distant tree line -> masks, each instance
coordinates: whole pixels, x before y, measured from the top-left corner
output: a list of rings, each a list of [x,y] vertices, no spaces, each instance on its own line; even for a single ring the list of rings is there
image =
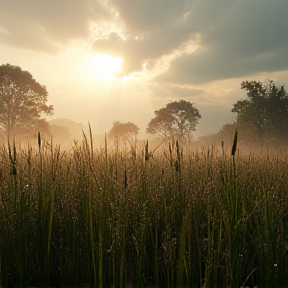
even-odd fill
[[[224,139],[232,139],[236,127],[239,133],[239,140],[247,145],[254,145],[279,147],[288,144],[288,94],[286,89],[283,85],[279,87],[272,81],[265,83],[254,81],[243,81],[240,88],[247,92],[247,99],[236,101],[231,111],[236,114],[236,120],[232,123],[225,124],[220,131],[212,135],[201,137],[201,141],[206,142],[218,141],[218,143]],[[53,106],[47,104],[48,93],[45,86],[38,83],[29,72],[23,71],[20,67],[7,64],[0,66],[0,130],[7,140],[11,140],[17,135],[21,137],[27,137],[33,135],[40,131],[49,134],[49,125],[44,116],[53,114]],[[168,103],[165,107],[155,111],[155,116],[150,121],[146,129],[147,133],[169,141],[181,140],[184,144],[193,140],[193,135],[201,115],[191,102],[181,99],[181,100]],[[108,135],[116,143],[125,142],[132,143],[137,137],[140,128],[132,122],[122,123],[115,121]]]

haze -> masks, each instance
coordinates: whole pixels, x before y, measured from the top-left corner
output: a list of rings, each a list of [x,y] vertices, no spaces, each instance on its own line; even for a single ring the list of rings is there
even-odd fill
[[[287,0],[161,0],[60,0],[56,1],[46,0],[0,0],[0,65],[8,63],[29,71],[39,83],[46,86],[49,93],[49,103],[53,105],[55,112],[52,118],[67,118],[85,125],[90,121],[94,132],[100,134],[110,130],[114,121],[126,122],[131,121],[140,127],[140,135],[145,136],[145,130],[149,121],[154,115],[154,111],[165,106],[168,102],[183,99],[192,102],[202,115],[195,135],[199,136],[216,132],[226,123],[233,120],[232,105],[238,100],[243,99],[247,96],[240,88],[241,82],[247,80],[266,81],[271,78],[278,85],[288,84],[288,41]]]

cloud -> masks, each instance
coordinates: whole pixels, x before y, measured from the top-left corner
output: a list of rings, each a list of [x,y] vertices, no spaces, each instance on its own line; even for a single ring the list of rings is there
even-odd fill
[[[153,68],[157,61],[157,60],[177,49],[181,43],[186,41],[186,37],[181,34],[177,34],[177,29],[171,27],[170,29],[164,30],[154,31],[143,38],[131,38],[124,40],[116,33],[111,33],[108,39],[102,39],[95,41],[94,46],[95,51],[106,54],[114,55],[123,59],[123,66],[124,74],[128,74],[133,72],[142,70],[145,63],[148,67]]]
[[[198,51],[188,55],[184,55],[172,61],[168,70],[158,77],[157,80],[166,82],[187,84],[200,84],[223,79],[247,76],[262,72],[270,72],[284,70],[288,69],[288,60],[285,55],[288,48],[288,38],[284,36],[288,28],[288,23],[285,19],[285,14],[288,9],[288,1],[259,1],[261,0],[247,1],[236,1],[220,8],[209,6],[210,2],[200,1],[198,7],[194,7],[194,15],[191,20],[191,24],[198,30],[201,36],[201,45]],[[227,1],[217,1],[218,5],[225,2]],[[207,17],[202,18],[203,14]]]
[[[189,41],[198,41],[199,50],[192,54],[188,54],[186,50],[178,51],[177,58],[172,61],[170,67],[156,80],[174,83],[200,84],[223,79],[244,76],[264,71],[268,72],[288,69],[288,61],[285,55],[288,47],[288,39],[285,35],[288,28],[288,23],[286,19],[286,11],[288,11],[288,2],[284,0],[240,0],[230,1],[226,0],[186,1],[149,0],[145,1],[110,0],[110,3],[118,13],[126,28],[126,37],[124,41],[120,36],[115,42],[115,35],[95,42],[94,49],[103,52],[113,50],[114,54],[123,58],[125,63],[124,72],[128,73],[142,69],[145,62],[149,69],[153,69],[160,58],[171,54]]]
[[[288,69],[288,60],[285,56],[288,47],[285,49],[276,49],[272,52],[265,52],[253,55],[245,54],[241,55],[237,58],[233,53],[223,53],[223,51],[215,49],[212,52],[211,49],[204,49],[190,55],[185,55],[174,60],[170,64],[169,69],[162,74],[156,77],[155,81],[171,83],[186,84],[203,84],[214,81],[232,78],[247,77],[262,72],[273,72]]]
[[[166,70],[154,80],[170,83],[200,84],[227,78],[244,77],[254,73],[279,71],[288,69],[288,60],[286,53],[288,46],[288,38],[286,34],[288,30],[288,23],[286,15],[288,10],[288,0],[201,0],[133,0],[37,0],[0,0],[0,43],[16,47],[52,53],[75,41],[81,41],[89,43],[93,36],[93,49],[97,52],[118,56],[123,59],[123,75],[142,70],[144,66],[147,71],[155,71],[160,60],[166,59]],[[114,28],[103,33],[99,32],[104,23],[114,23]],[[91,24],[97,29],[93,32],[89,29]],[[189,47],[187,43],[191,43],[194,48]],[[197,49],[193,46],[197,42]]]
[[[124,22],[127,28],[127,34],[143,34],[148,33],[150,34],[152,30],[158,29],[165,30],[165,28],[170,26],[179,18],[181,19],[185,12],[186,12],[187,6],[190,1],[184,0],[156,0],[135,1],[127,0],[110,0],[109,2],[119,14],[121,18]]]
[[[117,0],[109,0],[110,3],[118,13],[121,20],[124,24],[125,29],[123,37],[114,32],[106,39],[98,39],[94,44],[95,51],[103,53],[111,53],[116,56],[121,57],[124,61],[124,73],[128,74],[132,72],[141,70],[144,64],[150,68],[154,68],[154,66],[160,58],[171,53],[176,50],[184,43],[193,38],[196,35],[191,35],[191,31],[187,27],[187,22],[184,15],[189,11],[188,0],[160,0],[156,1],[152,0],[139,1]]]
[[[64,45],[74,40],[85,39],[89,36],[89,23],[92,21],[98,21],[102,20],[106,17],[108,17],[108,13],[101,4],[94,0],[59,0],[55,1],[47,0],[40,0],[36,1],[30,0],[12,0],[10,1],[0,0],[1,9],[0,12],[0,26],[2,29],[2,34],[0,28],[0,42],[22,48],[28,48],[32,50],[41,50],[47,52],[56,50],[59,44]]]

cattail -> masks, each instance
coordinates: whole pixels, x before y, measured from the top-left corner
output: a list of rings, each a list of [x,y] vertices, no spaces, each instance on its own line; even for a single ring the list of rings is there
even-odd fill
[[[15,142],[13,140],[13,149],[12,151],[10,143],[8,143],[8,150],[10,162],[14,165],[16,164],[17,153],[16,148]]]
[[[231,153],[232,156],[234,156],[236,152],[237,144],[238,133],[237,128],[235,130],[233,143]]]
[[[124,175],[124,189],[126,190],[128,186],[128,183],[127,170],[125,166]]]
[[[38,142],[39,154],[41,150],[41,135],[39,131],[38,134]]]
[[[148,145],[148,141],[147,139],[145,146],[145,161],[148,161],[149,159],[149,154]]]

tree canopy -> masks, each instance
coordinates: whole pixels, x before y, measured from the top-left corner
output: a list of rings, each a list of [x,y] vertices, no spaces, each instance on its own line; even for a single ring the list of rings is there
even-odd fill
[[[231,111],[237,114],[237,126],[244,132],[241,134],[251,141],[270,145],[282,143],[288,140],[288,93],[284,86],[277,87],[273,81],[270,81],[266,84],[255,81],[246,81],[241,83],[241,89],[246,90],[248,99],[237,101]]]
[[[171,102],[167,104],[165,108],[161,108],[161,109],[154,112],[155,116],[149,123],[146,131],[150,134],[155,134],[160,136],[164,138],[171,138],[173,139],[178,137],[183,138],[183,137],[188,138],[192,137],[192,131],[196,131],[196,126],[201,116],[198,110],[190,102],[183,100]]]
[[[123,123],[122,123],[118,121],[114,122],[112,127],[108,135],[110,137],[114,139],[115,140],[122,140],[126,141],[126,140],[131,143],[131,141],[133,141],[138,134],[139,130],[138,126],[131,122]]]
[[[29,133],[38,131],[47,132],[49,126],[46,120],[40,117],[44,114],[53,114],[53,106],[47,104],[47,100],[48,94],[45,86],[38,83],[28,71],[23,71],[20,67],[8,64],[0,66],[0,129],[6,133],[8,139],[17,136],[23,136],[29,134]]]

